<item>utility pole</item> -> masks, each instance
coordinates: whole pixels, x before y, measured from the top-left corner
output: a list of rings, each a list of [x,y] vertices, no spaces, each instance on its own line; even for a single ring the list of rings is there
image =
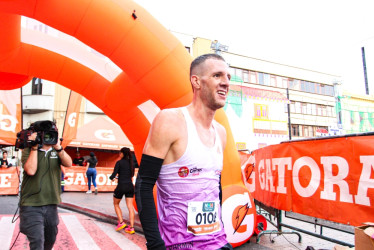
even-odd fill
[[[292,140],[291,131],[291,125],[290,110],[290,104],[289,93],[289,89],[288,86],[286,90],[288,102],[287,106],[288,116],[288,128],[289,136],[289,140]]]
[[[365,50],[363,46],[361,49],[362,53],[362,57],[363,65],[364,73],[365,87],[366,95],[369,95],[369,88],[368,84],[367,71],[366,65]]]

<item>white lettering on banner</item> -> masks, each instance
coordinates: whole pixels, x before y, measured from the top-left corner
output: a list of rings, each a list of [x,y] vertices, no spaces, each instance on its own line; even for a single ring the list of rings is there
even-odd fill
[[[6,115],[0,114],[0,130],[9,131],[15,132],[16,126],[18,122],[16,118],[10,115]]]
[[[0,174],[0,187],[2,188],[11,187],[11,182],[9,180],[11,179],[12,175],[10,174]]]
[[[313,195],[318,188],[320,183],[320,179],[321,175],[317,163],[310,157],[305,156],[296,160],[293,166],[292,175],[293,185],[296,191],[300,196],[305,197],[309,197]],[[311,171],[312,174],[311,179],[307,187],[303,188],[299,181],[299,173],[300,169],[304,166],[309,167]]]
[[[270,191],[273,192],[275,192],[275,190],[273,182],[273,176],[271,170],[271,163],[270,159],[266,159],[266,178],[265,182],[266,186],[266,190],[269,190],[268,184],[269,182],[270,187]]]
[[[74,173],[66,173],[65,176],[68,177],[65,181],[65,185],[86,185],[85,177],[83,173],[76,173],[76,176],[74,176]],[[97,184],[101,186],[102,185],[117,185],[117,182],[113,181],[111,181],[109,177],[110,177],[111,174],[102,174],[102,173],[97,175],[96,180]]]
[[[78,113],[74,112],[70,114],[68,118],[68,123],[70,127],[75,127],[76,123],[76,120],[77,114]]]
[[[107,185],[117,185],[117,183],[111,181],[109,177],[110,177],[111,174],[106,174],[100,173],[99,175],[98,173],[96,179],[97,185],[104,185],[102,186]]]
[[[110,180],[110,178],[108,178],[112,175],[110,174],[105,175],[107,176],[107,181],[106,185],[117,185],[117,182],[115,181]]]
[[[74,185],[86,185],[85,177],[83,173],[77,173],[77,175],[74,181]]]
[[[261,159],[258,164],[257,170],[259,177],[260,189],[268,191],[270,183],[270,192],[283,193],[287,193],[287,188],[285,184],[285,171],[288,170],[292,171],[292,183],[295,190],[300,197],[309,197],[315,194],[321,183],[321,170],[317,163],[310,157],[305,156],[297,159],[292,166],[292,157],[268,159]],[[340,189],[340,197],[339,201],[343,202],[361,204],[359,205],[371,206],[370,198],[368,196],[368,189],[374,189],[374,179],[370,177],[374,175],[374,155],[368,156],[360,156],[360,161],[362,168],[360,178],[358,181],[357,195],[355,195],[355,201],[353,201],[353,196],[350,192],[350,188],[349,184],[345,179],[349,174],[349,165],[345,158],[337,156],[325,156],[321,157],[321,163],[323,167],[324,178],[323,183],[323,189],[320,194],[320,199],[336,201],[336,193],[333,188],[335,184]],[[303,187],[300,182],[299,173],[302,167],[308,167],[311,173],[310,181],[307,186]],[[278,165],[278,171],[274,173],[275,182],[278,184],[274,192],[273,185],[273,173],[268,168],[272,164],[272,170],[276,171]],[[332,172],[333,166],[337,166],[337,174],[334,176]],[[266,161],[266,168],[264,163]],[[287,170],[285,167],[287,164]]]
[[[74,178],[74,174],[72,173],[67,173],[66,172],[65,177],[69,177],[66,179],[65,180],[65,185],[72,185],[74,181],[73,176]]]
[[[349,192],[349,185],[344,179],[348,176],[349,172],[349,168],[348,163],[344,158],[336,156],[330,157],[321,157],[321,162],[324,167],[324,189],[320,195],[321,199],[331,200],[336,201],[336,193],[333,189],[333,185],[339,186],[340,192],[340,201],[345,202],[353,203],[353,196]],[[334,177],[332,171],[333,165],[338,166],[338,174]]]
[[[361,174],[359,182],[357,195],[355,195],[355,200],[356,204],[366,205],[367,206],[371,206],[369,197],[368,196],[368,191],[369,187],[374,189],[374,179],[369,179],[372,174],[372,169],[374,172],[374,156],[360,156],[360,163],[364,164],[363,165],[363,168]]]
[[[278,185],[276,189],[277,194],[278,193],[282,193],[286,194],[287,190],[287,189],[285,185],[285,168],[286,164],[288,166],[288,170],[291,170],[292,168],[292,158],[290,157],[286,157],[288,158],[273,158],[272,161],[272,170],[274,171],[276,170],[276,166],[278,166]]]
[[[259,163],[258,169],[259,179],[260,187],[263,191],[265,188],[265,173],[262,172],[266,169],[264,169],[264,162],[262,159]]]

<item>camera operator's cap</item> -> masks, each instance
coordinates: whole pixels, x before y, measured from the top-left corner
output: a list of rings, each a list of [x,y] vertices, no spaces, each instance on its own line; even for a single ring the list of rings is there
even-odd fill
[[[90,152],[90,156],[93,157],[95,156],[94,152]]]

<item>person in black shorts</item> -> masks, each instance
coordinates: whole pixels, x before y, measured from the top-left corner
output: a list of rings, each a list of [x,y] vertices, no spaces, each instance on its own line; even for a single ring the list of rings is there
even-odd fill
[[[130,149],[126,147],[122,147],[120,151],[120,155],[121,159],[117,161],[114,170],[112,174],[109,178],[112,180],[118,175],[118,183],[113,195],[113,200],[114,208],[118,218],[118,224],[116,228],[116,232],[124,228],[125,228],[125,232],[131,234],[135,233],[134,227],[135,214],[133,204],[134,190],[134,186],[132,180],[133,175],[134,177],[134,169],[132,155]],[[123,220],[122,213],[120,205],[123,195],[125,195],[126,203],[127,207],[129,211],[129,215],[130,225],[126,226],[126,224]]]

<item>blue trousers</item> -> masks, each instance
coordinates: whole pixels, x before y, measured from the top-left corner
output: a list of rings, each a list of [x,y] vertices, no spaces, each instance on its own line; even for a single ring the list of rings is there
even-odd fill
[[[91,180],[93,184],[93,186],[96,188],[97,187],[96,182],[96,177],[97,173],[96,168],[88,168],[86,173],[88,180],[88,190],[92,189],[91,188]]]
[[[59,217],[58,219],[57,205],[47,205],[43,206],[20,206],[20,232],[26,235],[29,241],[30,250],[48,250],[52,249],[55,242],[58,231]]]

